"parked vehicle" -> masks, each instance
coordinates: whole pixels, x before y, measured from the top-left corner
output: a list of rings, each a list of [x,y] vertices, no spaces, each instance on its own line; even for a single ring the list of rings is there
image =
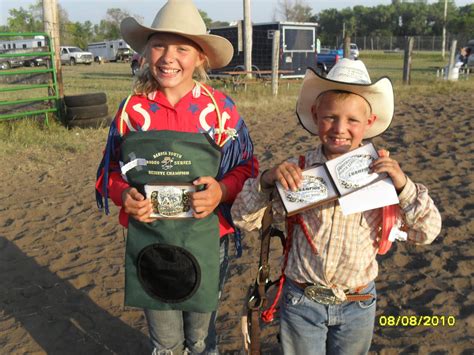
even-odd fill
[[[317,23],[277,22],[270,23],[253,24],[252,31],[252,41],[253,45],[252,54],[252,66],[254,71],[268,71],[272,69],[272,55],[273,35],[276,30],[280,30],[280,49],[279,70],[290,72],[280,76],[285,77],[303,77],[307,67],[317,68],[316,57],[316,41]],[[229,40],[235,48],[234,55],[229,65],[216,71],[211,72],[211,74],[218,74],[224,71],[241,71],[244,67],[243,32],[241,24],[238,25],[211,29],[209,33],[221,36]]]
[[[350,43],[350,53],[349,58],[355,60],[357,60],[359,56],[359,50],[357,44],[354,43]],[[344,44],[341,44],[340,49],[343,50]]]
[[[468,68],[469,67],[474,67],[474,39],[470,40],[469,40],[466,46],[468,49],[469,47],[470,52],[467,63]]]
[[[78,47],[68,46],[61,46],[60,51],[61,55],[60,56],[62,64],[68,64],[72,65],[81,64],[85,64],[89,65],[92,64],[93,58],[92,53],[84,51]]]
[[[34,36],[34,38],[23,38],[11,40],[10,39],[6,40],[0,40],[0,50],[7,51],[13,50],[30,49],[44,47],[46,46],[45,40],[44,36]]]
[[[108,61],[128,61],[132,56],[133,52],[128,44],[122,39],[113,40],[100,42],[90,43],[88,46],[87,50],[93,54],[94,61],[98,62],[103,60]]]
[[[317,66],[316,70],[318,74],[323,75],[327,74],[330,70],[343,56],[343,49],[337,49],[321,48],[320,52],[317,55]]]
[[[12,68],[21,67],[24,65],[24,61],[22,59],[18,58],[0,58],[0,69],[4,69],[7,70]]]
[[[131,59],[131,67],[132,75],[135,76],[140,68],[142,67],[143,63],[143,57],[138,53],[134,53]]]
[[[32,38],[21,38],[0,40],[0,53],[5,54],[12,54],[12,58],[0,58],[0,69],[7,69],[25,66],[36,66],[45,63],[44,58],[38,57],[20,56],[24,53],[47,51],[47,48],[44,36],[39,35]]]

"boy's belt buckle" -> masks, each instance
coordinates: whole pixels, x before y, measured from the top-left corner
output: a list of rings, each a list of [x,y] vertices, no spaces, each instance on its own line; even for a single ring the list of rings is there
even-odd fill
[[[321,285],[312,285],[305,287],[304,292],[305,296],[310,299],[318,303],[325,305],[335,305],[343,302],[337,298],[333,293],[331,289]]]

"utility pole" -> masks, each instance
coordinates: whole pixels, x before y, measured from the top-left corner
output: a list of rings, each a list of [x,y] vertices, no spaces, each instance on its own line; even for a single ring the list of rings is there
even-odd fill
[[[245,36],[244,45],[244,63],[245,71],[249,72],[247,75],[247,79],[252,77],[251,71],[252,69],[252,26],[251,17],[250,4],[250,0],[243,0],[244,2],[243,6],[244,10],[244,38]]]
[[[44,32],[49,35],[50,40],[50,44],[51,48],[54,53],[54,62],[57,74],[58,92],[60,99],[64,98],[64,93],[60,55],[59,21],[58,18],[57,4],[56,0],[43,0],[43,18]]]
[[[444,5],[444,18],[443,22],[442,39],[442,57],[444,60],[445,56],[446,36],[446,32],[447,16],[447,0],[445,0]]]

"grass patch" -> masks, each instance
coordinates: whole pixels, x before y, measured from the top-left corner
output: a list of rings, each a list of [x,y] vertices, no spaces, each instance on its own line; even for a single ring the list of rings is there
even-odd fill
[[[67,153],[80,153],[86,150],[90,146],[90,142],[102,136],[106,137],[106,129],[98,130],[86,129],[88,130],[69,130],[54,120],[50,120],[49,126],[46,126],[43,120],[30,119],[4,122],[0,124],[0,155],[6,155],[18,153],[20,151],[35,151],[42,157],[47,156],[51,151]]]

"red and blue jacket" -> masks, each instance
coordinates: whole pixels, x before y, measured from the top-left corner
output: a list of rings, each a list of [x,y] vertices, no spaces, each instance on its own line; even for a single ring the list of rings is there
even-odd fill
[[[160,130],[171,130],[185,132],[209,134],[221,148],[222,159],[216,179],[224,184],[227,189],[226,201],[220,204],[218,212],[220,233],[221,236],[234,232],[234,227],[230,215],[230,207],[235,198],[242,188],[247,178],[258,176],[258,163],[253,154],[253,146],[248,130],[233,101],[227,96],[221,92],[203,84],[196,84],[193,90],[188,93],[175,105],[171,105],[164,94],[159,90],[146,95],[133,95],[122,102],[110,128],[104,155],[97,171],[96,196],[98,207],[109,213],[108,202],[108,197],[118,206],[122,206],[122,192],[130,185],[123,179],[120,168],[120,149],[122,137],[131,131]],[[122,207],[119,216],[119,221],[123,226],[128,227],[128,216]],[[236,239],[238,254],[241,253],[239,232]]]

